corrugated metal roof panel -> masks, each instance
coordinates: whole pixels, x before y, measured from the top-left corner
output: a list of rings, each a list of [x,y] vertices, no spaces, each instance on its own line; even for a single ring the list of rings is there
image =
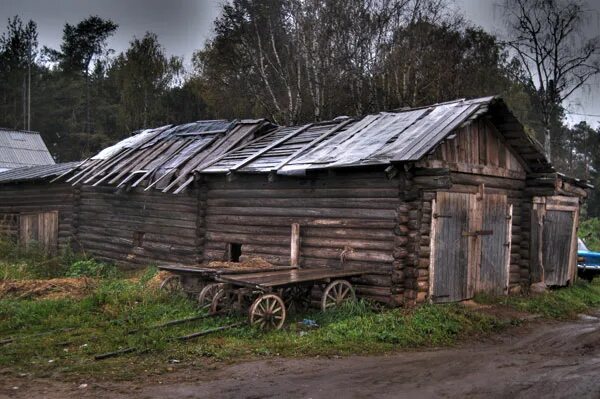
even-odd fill
[[[47,165],[55,163],[39,133],[26,131],[19,131],[7,129],[0,129],[0,168],[11,168],[36,165]]]
[[[60,177],[73,184],[111,184],[136,186],[144,183],[148,188],[155,187],[167,191],[184,189],[193,179],[192,170],[202,164],[206,164],[222,155],[261,129],[271,129],[269,121],[263,120],[234,121],[220,120],[205,120],[174,126],[170,125],[141,131],[103,150],[95,156],[84,162],[73,172]]]
[[[264,173],[276,171],[281,174],[295,174],[304,170],[369,165],[383,165],[395,162],[416,161],[432,151],[453,131],[484,113],[488,112],[490,106],[498,103],[493,114],[501,118],[516,120],[500,99],[492,96],[469,100],[458,100],[420,108],[368,115],[357,121],[336,120],[315,125],[282,142],[277,142],[300,127],[282,127],[272,134],[249,145],[232,150],[218,162],[206,168],[196,170],[201,173],[226,173],[231,171]],[[539,153],[539,162],[542,167],[547,164],[544,155]],[[331,128],[331,134],[325,134],[325,139],[312,141]],[[536,147],[532,140],[531,149]]]
[[[32,181],[55,177],[74,169],[80,162],[72,162],[68,163],[63,163],[48,165],[41,165],[22,167],[17,168],[0,172],[0,183],[8,183],[26,181]]]

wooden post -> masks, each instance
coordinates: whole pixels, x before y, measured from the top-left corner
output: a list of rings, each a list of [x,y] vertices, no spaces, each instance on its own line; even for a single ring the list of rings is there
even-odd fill
[[[429,287],[428,292],[429,298],[429,302],[433,303],[434,288],[434,284],[435,264],[434,260],[436,255],[435,241],[437,234],[437,218],[436,199],[431,200],[431,214],[432,216],[431,221],[430,244],[430,254],[429,277]]]
[[[290,265],[293,267],[299,267],[300,247],[300,225],[297,223],[293,223],[291,230],[291,246]]]

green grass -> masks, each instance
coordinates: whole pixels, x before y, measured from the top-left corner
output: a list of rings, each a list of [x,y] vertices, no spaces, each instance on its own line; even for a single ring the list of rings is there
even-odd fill
[[[63,277],[95,277],[100,278],[113,277],[119,277],[120,273],[115,265],[99,262],[82,254],[76,254],[70,250],[68,245],[59,253],[53,256],[48,256],[42,248],[33,244],[28,247],[24,247],[9,239],[0,237],[0,280],[13,279],[13,280],[58,278]]]
[[[0,353],[0,368],[10,368],[16,372],[33,372],[40,376],[60,375],[131,378],[140,373],[161,373],[171,366],[168,359],[177,359],[184,364],[205,366],[215,361],[230,361],[238,359],[280,355],[285,356],[339,355],[389,352],[399,348],[447,345],[464,336],[485,333],[500,329],[503,325],[492,317],[468,310],[460,305],[424,306],[411,310],[396,309],[378,312],[367,303],[360,301],[327,313],[316,311],[290,316],[284,330],[267,332],[244,326],[186,342],[172,341],[175,337],[217,326],[244,320],[243,316],[209,318],[167,328],[151,330],[142,328],[170,320],[197,315],[197,310],[193,301],[183,296],[169,296],[155,289],[148,288],[145,283],[152,275],[152,269],[140,279],[104,279],[94,292],[82,300],[65,299],[55,300],[0,300],[0,340],[10,337],[18,338],[15,342],[2,346]],[[133,346],[139,349],[137,353],[100,361],[93,361],[93,355]],[[315,320],[319,328],[309,328],[300,322],[305,318]],[[141,328],[137,333],[130,334],[126,332]],[[53,330],[53,334],[35,335]]]
[[[600,280],[597,279],[592,283],[579,280],[571,287],[553,290],[545,293],[533,296],[511,296],[499,298],[488,298],[484,296],[480,296],[476,298],[477,302],[494,304],[507,306],[513,309],[530,313],[538,314],[546,318],[559,319],[566,319],[574,317],[579,313],[584,312],[591,308],[600,307]]]
[[[589,249],[593,251],[600,251],[600,218],[591,218],[586,220],[582,220],[580,223],[578,233],[579,237],[583,239]]]
[[[325,356],[359,354],[377,354],[407,349],[451,345],[464,339],[482,336],[499,331],[519,321],[487,311],[458,304],[426,305],[411,309],[375,310],[369,303],[360,301],[326,313],[315,311],[289,316],[285,328],[280,331],[263,332],[246,325],[186,342],[175,341],[176,337],[209,328],[244,320],[243,316],[209,318],[161,329],[143,329],[156,324],[198,314],[195,303],[183,295],[167,295],[147,285],[157,269],[149,268],[141,277],[134,279],[110,277],[100,278],[96,289],[83,299],[30,300],[0,299],[0,340],[15,336],[16,342],[0,346],[0,368],[17,373],[31,373],[37,376],[60,376],[67,379],[95,378],[100,379],[129,379],[164,373],[179,367],[207,368],[216,362],[274,356]],[[501,298],[478,297],[477,301],[499,308],[539,314],[546,318],[564,319],[600,305],[600,284],[578,283],[573,287],[552,291],[543,295]],[[96,362],[93,355],[135,346],[138,352]],[[318,328],[307,328],[301,321],[306,318],[316,321]]]

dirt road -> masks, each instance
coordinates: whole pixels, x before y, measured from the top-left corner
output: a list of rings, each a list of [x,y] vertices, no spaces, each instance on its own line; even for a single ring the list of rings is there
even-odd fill
[[[251,362],[218,368],[204,373],[185,371],[146,381],[123,383],[92,383],[82,389],[77,384],[43,380],[25,381],[21,379],[0,382],[0,398],[191,398],[362,398],[366,397],[389,398],[533,398],[537,397],[552,398],[574,397],[581,398],[600,398],[600,314],[593,316],[582,316],[580,320],[566,323],[532,324],[484,341],[447,349],[401,353],[388,356],[352,357],[337,359],[280,359]]]

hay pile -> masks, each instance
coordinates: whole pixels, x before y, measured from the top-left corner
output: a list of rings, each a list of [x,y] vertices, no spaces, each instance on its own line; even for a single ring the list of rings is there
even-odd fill
[[[88,294],[95,286],[95,281],[87,277],[82,277],[78,278],[58,278],[46,280],[0,280],[0,299],[4,298],[27,299],[55,299],[72,298],[77,299],[82,298]]]
[[[174,274],[167,271],[159,271],[146,283],[146,287],[150,289],[159,289],[163,281]]]
[[[252,258],[247,258],[240,262],[218,261],[211,261],[206,265],[202,265],[202,267],[212,268],[219,269],[240,270],[247,269],[266,269],[273,268],[274,265],[263,259],[259,257],[254,257]]]

